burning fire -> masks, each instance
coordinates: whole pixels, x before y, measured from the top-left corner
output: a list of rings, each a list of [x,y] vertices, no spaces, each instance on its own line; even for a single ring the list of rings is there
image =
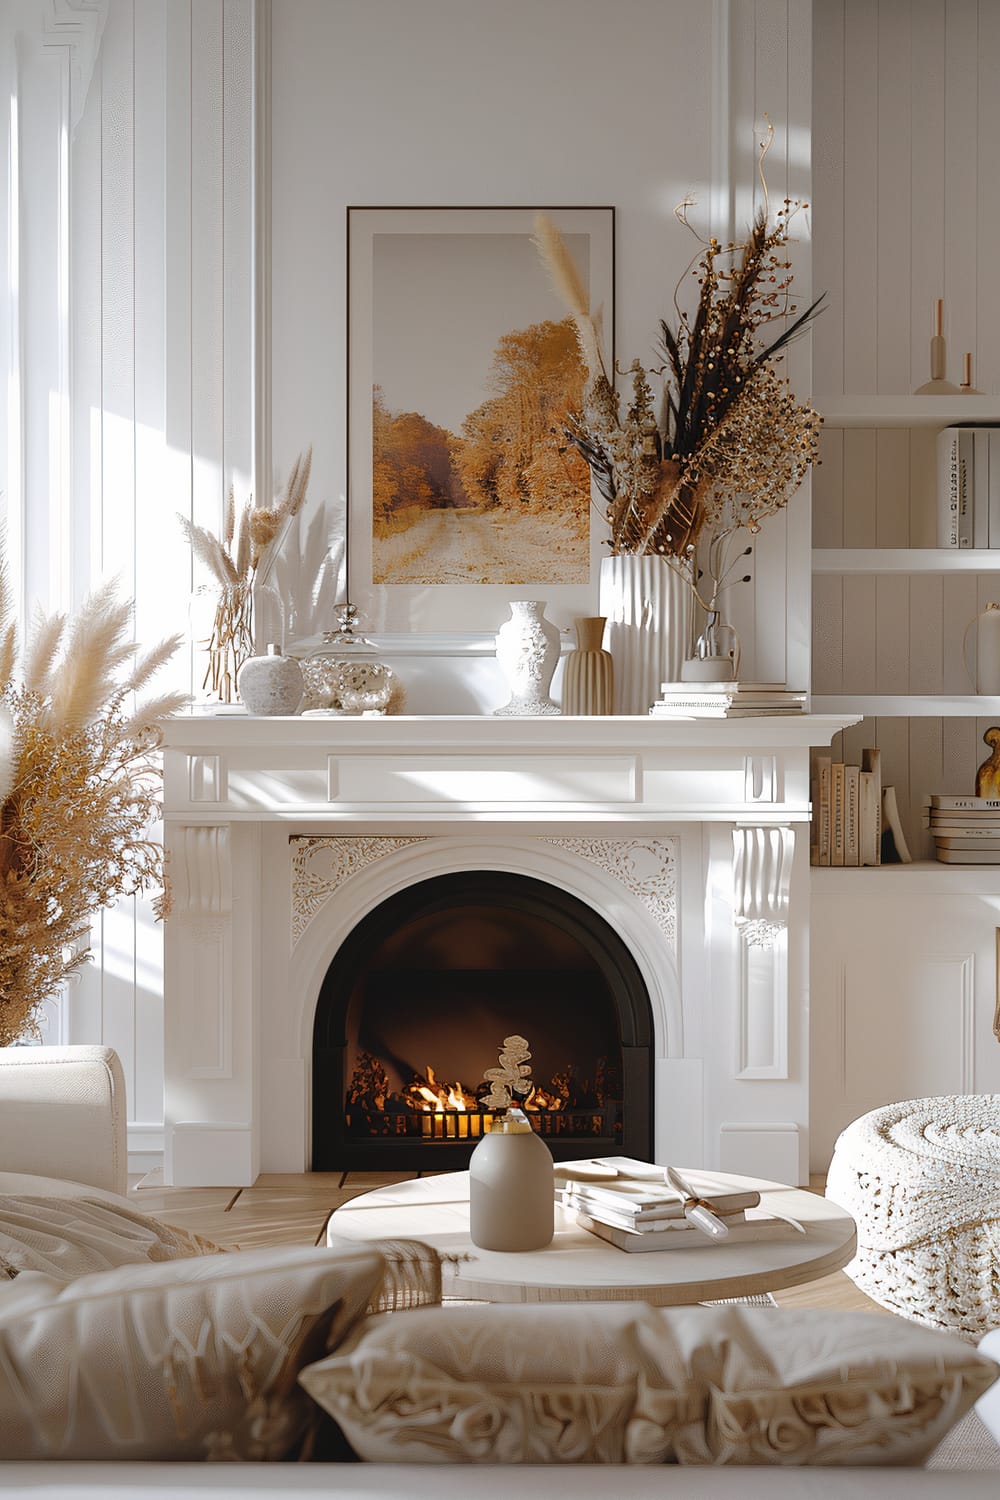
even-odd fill
[[[437,1113],[447,1110],[462,1111],[477,1111],[480,1107],[477,1098],[457,1082],[448,1086],[437,1081],[432,1067],[428,1064],[424,1083],[415,1082],[404,1089],[404,1099],[416,1111]],[[566,1098],[536,1086],[532,1088],[522,1107],[528,1110],[559,1110],[565,1108]]]
[[[475,1096],[470,1094],[457,1082],[451,1085],[443,1085],[438,1082],[432,1068],[428,1065],[426,1071],[426,1082],[410,1084],[404,1091],[404,1098],[415,1110],[437,1112],[447,1109],[461,1111],[475,1110],[479,1107]]]

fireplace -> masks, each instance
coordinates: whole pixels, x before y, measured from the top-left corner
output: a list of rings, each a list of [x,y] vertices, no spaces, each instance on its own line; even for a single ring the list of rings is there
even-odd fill
[[[313,1033],[313,1169],[449,1170],[462,1167],[494,1116],[481,1103],[483,1073],[512,1032],[529,1039],[533,1089],[527,1100],[527,1114],[558,1160],[616,1153],[645,1157],[651,1152],[653,1022],[649,996],[634,957],[615,929],[598,913],[565,890],[529,876],[494,870],[470,870],[418,881],[384,901],[359,922],[333,958],[320,991]]]
[[[849,721],[803,714],[688,723],[654,719],[425,717],[323,720],[216,717],[172,720],[164,750],[164,819],[173,901],[165,936],[164,1047],[164,1179],[177,1186],[252,1184],[260,1172],[295,1172],[413,1156],[449,1167],[469,1150],[469,1107],[403,1111],[414,1118],[357,1133],[345,1099],[365,1051],[386,1074],[385,1094],[402,1093],[415,1071],[474,1092],[506,1035],[521,1031],[547,1084],[571,1073],[588,1105],[568,1111],[569,1092],[537,1122],[559,1154],[621,1152],[794,1182],[806,1181],[808,1109],[808,752]],[[502,940],[467,927],[451,957],[430,959],[445,904],[508,922],[510,955],[484,960]],[[479,1039],[470,1052],[456,1057],[446,1048],[456,1012],[475,1008]],[[585,999],[589,1033],[576,1036],[579,1007],[555,999],[560,990]],[[556,1043],[570,1029],[581,1046],[566,1056]],[[511,997],[534,996],[529,1013],[511,1013]]]

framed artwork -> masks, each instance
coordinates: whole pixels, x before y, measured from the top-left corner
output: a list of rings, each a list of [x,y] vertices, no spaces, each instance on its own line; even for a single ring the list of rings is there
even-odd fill
[[[350,208],[348,216],[348,591],[367,630],[460,633],[495,630],[507,617],[511,599],[545,599],[548,617],[561,627],[596,611],[601,543],[607,532],[600,503],[593,503],[587,465],[562,435],[566,413],[579,406],[585,374],[571,321],[533,242],[536,214],[543,211],[557,226],[589,292],[591,312],[600,312],[608,368],[613,356],[614,208]]]

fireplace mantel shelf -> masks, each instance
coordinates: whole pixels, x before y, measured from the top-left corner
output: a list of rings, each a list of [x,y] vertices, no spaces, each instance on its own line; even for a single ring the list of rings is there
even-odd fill
[[[323,747],[330,752],[372,750],[445,752],[457,750],[506,751],[512,749],[578,751],[714,747],[758,749],[777,749],[829,744],[835,733],[859,721],[860,715],[826,714],[784,714],[724,719],[669,719],[640,716],[577,717],[558,715],[533,717],[451,716],[447,715],[319,718],[250,716],[245,714],[200,712],[171,718],[166,727],[167,746],[185,751],[296,746]]]
[[[224,715],[181,717],[168,722],[164,747],[164,818],[167,823],[197,824],[258,821],[393,826],[483,821],[566,824],[581,822],[636,824],[648,819],[688,822],[800,822],[809,818],[808,750],[855,720],[841,716],[796,715],[674,721],[641,717],[575,718],[410,717],[313,719]]]

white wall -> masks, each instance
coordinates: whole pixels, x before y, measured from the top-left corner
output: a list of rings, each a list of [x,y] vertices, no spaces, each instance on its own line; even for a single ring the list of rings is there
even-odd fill
[[[635,357],[655,365],[658,318],[673,316],[673,288],[699,246],[672,211],[687,193],[700,200],[692,222],[727,236],[753,216],[756,141],[767,110],[778,132],[767,175],[773,196],[808,192],[809,6],[796,0],[619,0],[614,6],[593,0],[367,0],[274,0],[272,15],[272,429],[276,454],[315,442],[313,494],[329,506],[340,551],[345,474],[345,212],[347,205],[615,205],[617,217],[616,354],[624,367]],[[737,612],[749,672],[806,686],[808,670],[808,579],[793,580],[788,624],[773,602],[786,594],[786,541],[802,557],[808,546],[808,489],[792,511],[769,522],[755,574]],[[796,253],[796,290],[805,298],[810,282],[807,218]],[[808,385],[807,361],[798,371]]]

